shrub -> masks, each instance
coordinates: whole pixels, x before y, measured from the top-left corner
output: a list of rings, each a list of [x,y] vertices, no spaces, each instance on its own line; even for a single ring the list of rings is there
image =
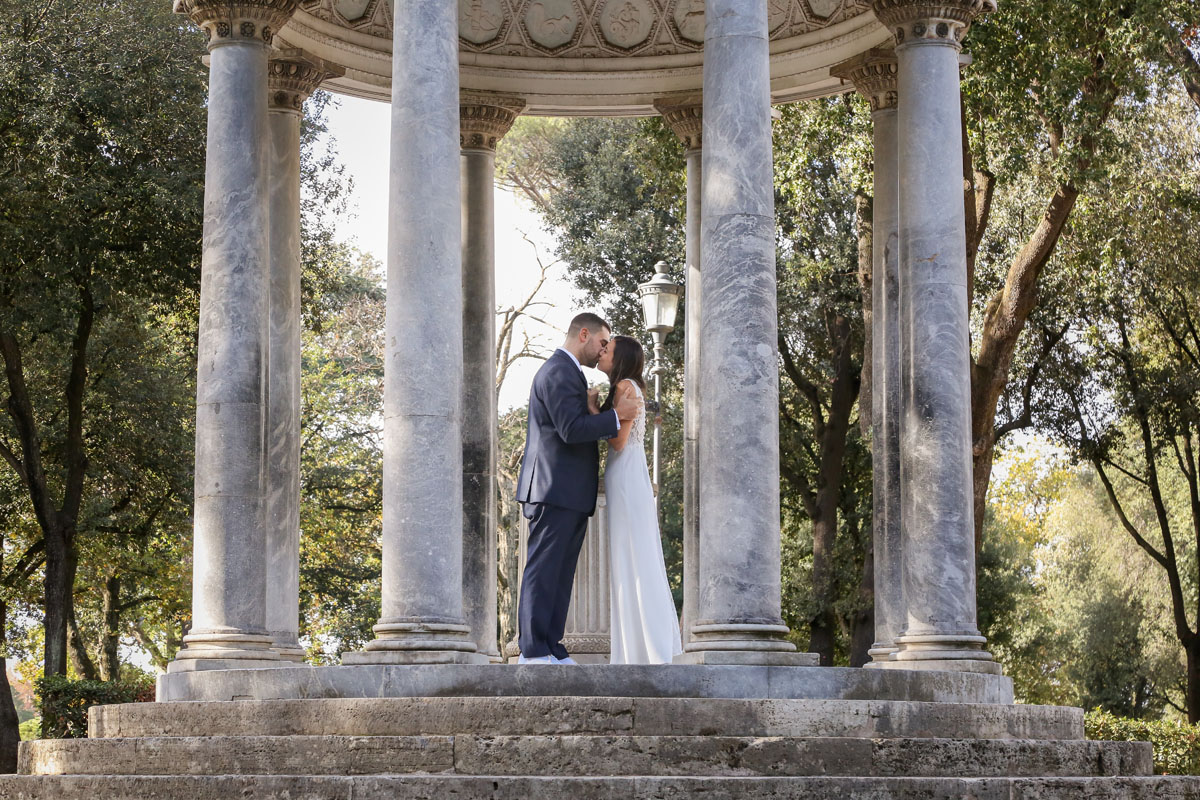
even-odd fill
[[[75,680],[56,675],[38,678],[35,687],[42,716],[42,738],[85,738],[87,734],[87,717],[89,707],[96,705],[136,702],[146,696],[145,681],[118,682]]]
[[[39,739],[41,734],[41,721],[40,717],[33,717],[20,723],[19,728],[20,741],[27,741]]]
[[[1144,720],[1119,717],[1098,708],[1085,714],[1085,734],[1088,739],[1112,741],[1151,741],[1154,749],[1154,767],[1156,772],[1177,775],[1200,775],[1200,726],[1173,720]]]

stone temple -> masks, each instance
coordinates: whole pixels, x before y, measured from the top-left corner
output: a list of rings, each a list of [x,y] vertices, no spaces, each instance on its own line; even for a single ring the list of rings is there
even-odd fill
[[[26,743],[19,776],[0,779],[0,796],[18,798],[678,798],[1200,798],[1198,779],[1153,777],[1150,744],[1086,742],[1080,709],[1018,705],[976,624],[969,425],[968,327],[958,82],[969,25],[981,13],[1004,13],[987,0],[174,0],[208,39],[211,61],[196,430],[193,627],[158,688],[158,703],[93,708],[88,739]],[[495,145],[519,115],[662,115],[685,142],[687,172],[684,654],[671,666],[503,665],[496,630],[494,463],[492,183]],[[876,640],[866,669],[822,667],[789,644],[781,617],[775,255],[771,138],[771,106],[851,89],[869,97],[875,128],[874,408]],[[298,644],[299,338],[299,114],[317,87],[392,103],[384,436],[383,599],[374,640],[336,666],[306,667]]]

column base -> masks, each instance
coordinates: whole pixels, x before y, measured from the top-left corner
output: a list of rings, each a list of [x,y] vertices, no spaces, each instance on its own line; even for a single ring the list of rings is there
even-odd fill
[[[820,654],[795,652],[752,650],[694,650],[676,655],[671,663],[679,665],[736,666],[788,666],[803,667],[820,666]]]
[[[271,649],[276,653],[280,659],[292,663],[304,663],[308,653],[299,645],[295,632],[273,631],[271,635],[273,642]]]
[[[454,621],[408,618],[384,620],[372,628],[377,637],[366,645],[363,651],[343,653],[342,664],[488,664],[489,654],[478,652],[475,643],[469,640],[470,627]]]
[[[412,665],[435,664],[456,664],[485,665],[490,663],[489,657],[483,653],[454,650],[369,650],[342,653],[342,665]]]
[[[784,638],[790,630],[786,625],[773,622],[730,622],[700,621],[691,628],[691,640],[685,644],[685,652],[673,658],[674,664],[772,666],[819,666],[819,655],[809,653],[797,653],[795,645]]]
[[[867,651],[872,660],[863,665],[864,668],[878,668],[890,661],[894,653],[898,652],[898,648],[892,644],[886,644],[877,642]]]
[[[935,633],[917,633],[898,636],[895,641],[897,649],[884,664],[893,669],[954,671],[975,672],[990,674],[1002,674],[1002,669],[990,653],[983,650],[986,638],[976,633],[939,634]]]
[[[273,638],[266,634],[227,632],[199,632],[186,635],[183,640],[184,646],[168,666],[168,672],[176,672],[215,669],[249,669],[285,666],[292,662],[281,661],[278,653],[272,649]]]

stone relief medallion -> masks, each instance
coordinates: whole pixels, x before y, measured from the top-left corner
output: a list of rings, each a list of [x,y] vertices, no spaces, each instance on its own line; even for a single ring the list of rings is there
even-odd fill
[[[823,19],[827,19],[839,11],[842,5],[842,0],[808,0],[808,4],[811,11],[816,18]]]
[[[350,22],[354,22],[360,20],[365,14],[370,3],[370,0],[334,0],[333,7],[343,18]]]
[[[572,0],[533,0],[528,5],[523,17],[524,26],[529,37],[535,44],[547,49],[559,48],[571,42],[579,26],[580,18],[579,12]]]
[[[786,23],[789,18],[792,4],[790,0],[768,0],[768,30],[773,33]]]
[[[599,16],[598,25],[601,33],[606,41],[619,48],[629,49],[641,44],[646,40],[654,26],[656,19],[656,12],[647,0],[607,0]]]
[[[704,36],[704,0],[677,0],[672,16],[676,28],[681,37],[693,42],[702,43]]]
[[[505,10],[501,0],[459,0],[459,33],[461,38],[476,45],[482,45],[496,38],[505,24]]]

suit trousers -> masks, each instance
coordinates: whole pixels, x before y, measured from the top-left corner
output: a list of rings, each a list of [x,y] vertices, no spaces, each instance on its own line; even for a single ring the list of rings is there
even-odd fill
[[[526,562],[522,577],[518,609],[519,643],[521,654],[528,658],[551,655],[563,659],[569,654],[561,642],[569,609],[573,580],[589,517],[586,513],[548,504],[526,504],[524,511],[529,520],[529,530]]]

